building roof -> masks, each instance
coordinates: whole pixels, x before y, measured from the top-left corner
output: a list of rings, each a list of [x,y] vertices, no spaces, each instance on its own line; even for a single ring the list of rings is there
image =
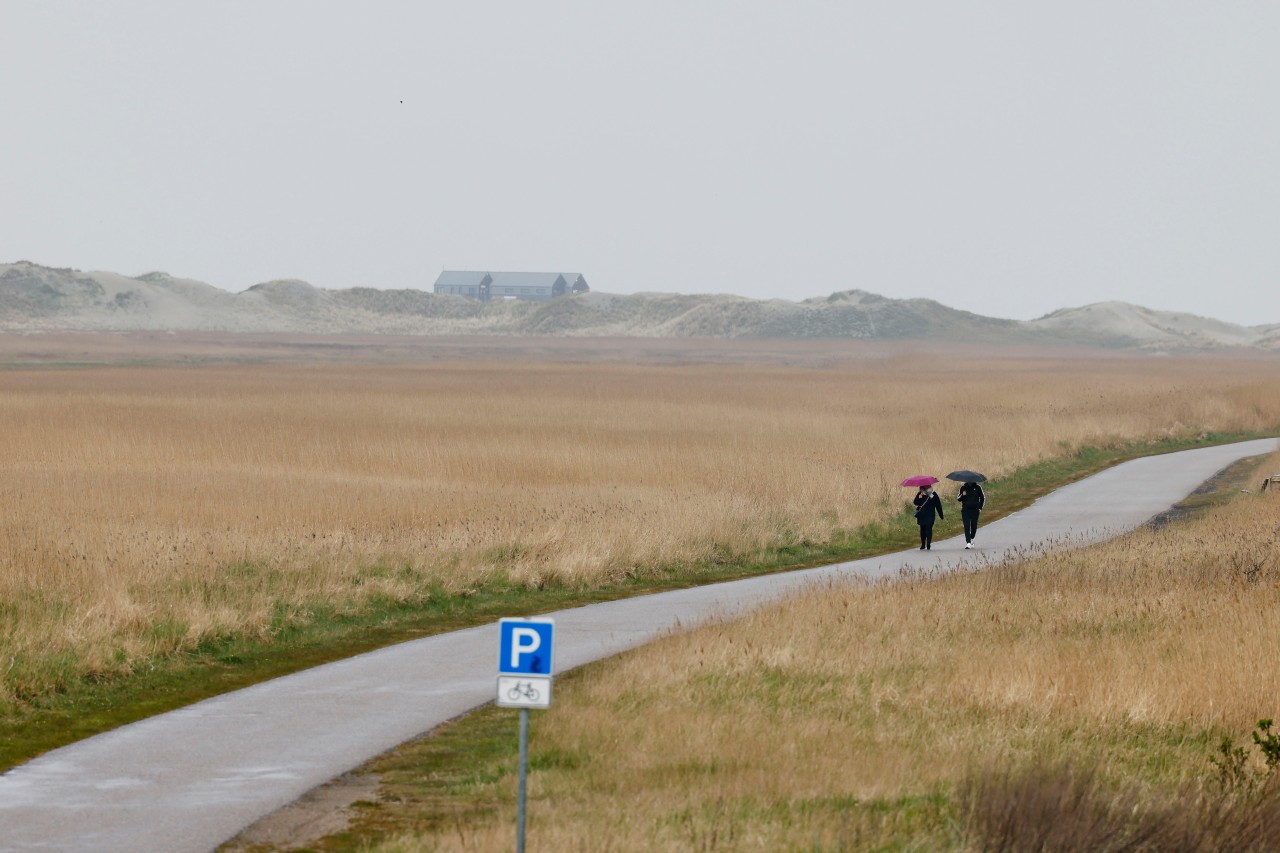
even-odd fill
[[[490,274],[483,271],[462,271],[444,270],[435,282],[437,286],[443,285],[454,286],[478,286],[484,283],[484,279]]]

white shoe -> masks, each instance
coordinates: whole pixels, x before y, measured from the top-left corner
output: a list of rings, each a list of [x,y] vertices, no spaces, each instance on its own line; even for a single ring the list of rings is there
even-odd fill
[[[972,543],[973,542],[968,542],[964,547],[967,549],[971,549],[974,547]]]

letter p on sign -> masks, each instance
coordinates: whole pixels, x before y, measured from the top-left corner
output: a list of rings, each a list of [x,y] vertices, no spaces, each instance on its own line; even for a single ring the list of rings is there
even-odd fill
[[[538,631],[528,627],[513,627],[512,632],[511,656],[508,665],[511,669],[520,670],[522,656],[534,653],[541,647],[542,641]]]
[[[499,674],[552,676],[554,623],[551,618],[503,618],[500,624]]]

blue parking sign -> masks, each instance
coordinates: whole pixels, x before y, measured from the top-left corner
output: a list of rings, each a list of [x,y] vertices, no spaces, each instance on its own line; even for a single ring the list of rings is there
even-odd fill
[[[548,676],[552,675],[554,619],[545,618],[504,618],[500,620],[499,674]]]

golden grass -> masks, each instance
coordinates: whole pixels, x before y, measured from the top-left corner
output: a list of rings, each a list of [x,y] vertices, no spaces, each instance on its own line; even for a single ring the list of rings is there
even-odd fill
[[[1243,743],[1259,718],[1280,715],[1280,494],[1251,494],[1190,523],[1136,533],[1086,550],[1059,550],[967,575],[909,578],[885,584],[832,584],[744,618],[679,634],[560,681],[553,710],[533,714],[529,848],[535,849],[623,851],[911,849],[966,849],[956,814],[945,805],[958,787],[988,764],[1084,767],[1148,800],[1211,782],[1214,748],[1225,731]],[[475,798],[504,803],[493,823],[393,839],[377,850],[508,850],[514,828],[512,778],[478,788]]]
[[[590,585],[677,564],[803,540],[819,541],[897,512],[903,499],[896,482],[906,474],[975,466],[994,476],[1081,445],[1274,427],[1280,420],[1280,377],[1267,360],[956,356],[930,352],[854,358],[822,368],[764,364],[583,364],[536,362],[11,370],[0,374],[0,428],[8,461],[0,486],[0,660],[6,667],[0,702],[45,690],[58,678],[128,669],[137,661],[231,633],[266,637],[281,620],[304,619],[317,603],[356,609],[375,596],[412,602],[436,586],[455,593],[497,578],[531,586],[562,582]]]

